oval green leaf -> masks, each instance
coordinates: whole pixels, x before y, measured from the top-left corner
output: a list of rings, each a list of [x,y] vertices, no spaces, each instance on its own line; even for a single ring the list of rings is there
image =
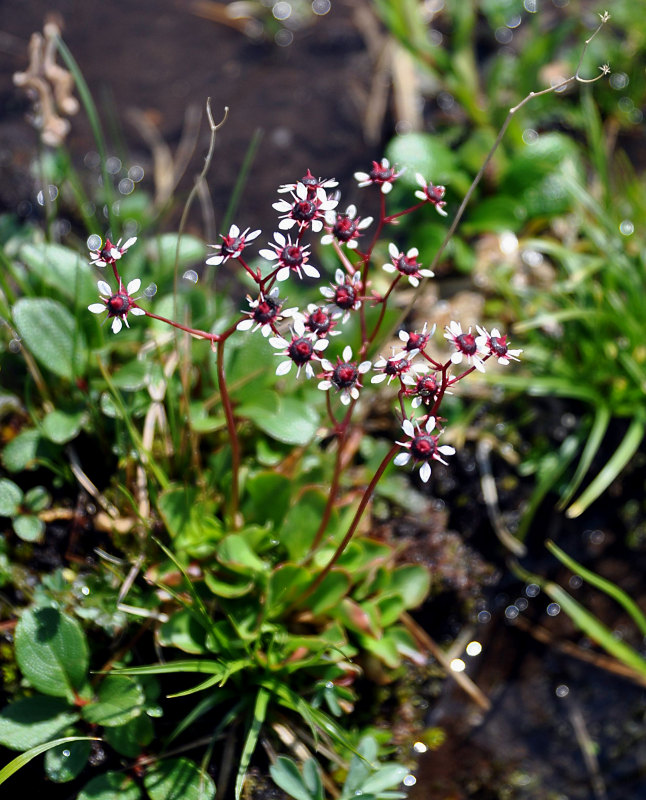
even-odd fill
[[[84,373],[87,359],[87,347],[85,339],[78,326],[77,321],[70,311],[61,303],[49,298],[21,298],[14,305],[13,316],[16,327],[27,348],[43,366],[60,377],[71,380]]]
[[[35,695],[17,701],[3,708],[0,714],[0,744],[10,749],[17,750],[27,750],[50,739],[76,721],[78,716],[63,699],[54,697],[39,695]]]
[[[116,800],[139,800],[142,796],[140,788],[133,782],[131,778],[121,772],[108,772],[94,778],[88,782],[78,795],[76,800]]]
[[[145,700],[145,695],[139,683],[129,677],[108,675],[101,684],[99,688],[97,702],[86,705],[82,710],[82,716],[88,722],[108,727],[120,726],[141,714]]]
[[[80,774],[87,762],[91,751],[91,743],[86,740],[82,740],[59,745],[47,751],[45,758],[45,771],[49,779],[57,783],[64,783],[72,780]]]
[[[26,610],[17,625],[15,635],[15,649],[17,662],[25,678],[38,690],[50,695],[68,697],[76,690],[80,688],[85,680],[89,661],[88,646],[84,633],[77,621],[63,614],[57,608],[46,607]]]
[[[0,516],[12,517],[16,514],[23,499],[23,492],[14,482],[3,477],[0,481]]]

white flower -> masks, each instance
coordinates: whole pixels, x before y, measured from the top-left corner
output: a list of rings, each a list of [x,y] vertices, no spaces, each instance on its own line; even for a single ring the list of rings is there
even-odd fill
[[[275,243],[268,244],[271,249],[264,249],[259,251],[260,256],[267,260],[279,262],[276,274],[276,281],[281,282],[287,279],[291,272],[295,272],[299,278],[303,277],[301,273],[313,278],[321,277],[319,271],[308,263],[309,255],[309,245],[301,245],[297,242],[293,242],[290,237],[285,237],[281,232],[274,232]]]
[[[109,239],[106,239],[105,244],[101,247],[90,251],[90,262],[92,266],[103,267],[114,264],[130,247],[136,243],[138,237],[130,237],[122,246],[120,238],[116,245],[111,243]]]
[[[221,243],[208,246],[220,251],[206,260],[205,264],[218,266],[224,263],[231,258],[239,258],[247,245],[260,235],[261,231],[257,230],[250,232],[250,228],[246,228],[242,233],[236,224],[232,224],[227,235],[220,234]]]
[[[409,437],[409,441],[401,442],[395,442],[405,448],[406,452],[399,453],[394,459],[394,465],[401,466],[407,464],[412,457],[415,463],[420,463],[420,476],[423,482],[427,482],[431,475],[431,461],[435,460],[447,465],[442,457],[455,454],[455,449],[448,445],[438,446],[438,436],[430,435],[435,428],[436,421],[434,417],[429,416],[423,428],[407,419],[403,420],[402,427],[405,434]]]
[[[288,317],[295,317],[298,313],[298,309],[294,307],[282,309],[282,301],[278,298],[279,290],[275,287],[267,294],[262,293],[254,300],[247,294],[247,300],[251,310],[245,313],[249,316],[237,324],[236,329],[242,331],[252,330],[254,332],[259,329],[264,337],[268,337],[272,332],[276,332],[275,328],[277,323]]]
[[[293,364],[297,365],[297,378],[300,374],[302,367],[308,379],[314,376],[314,371],[311,364],[312,360],[321,360],[320,355],[329,345],[329,340],[315,337],[306,334],[303,319],[295,319],[292,330],[292,339],[289,341],[282,337],[272,337],[269,341],[272,347],[281,351],[275,355],[285,355],[289,358],[284,361],[280,362],[276,370],[276,375],[284,375],[290,372]]]
[[[390,243],[388,248],[391,258],[391,262],[384,264],[383,268],[386,272],[391,273],[398,272],[402,275],[407,277],[410,284],[414,287],[418,287],[420,278],[429,278],[435,275],[431,270],[422,268],[417,262],[417,257],[419,254],[418,248],[411,248],[406,253],[400,252],[394,243]]]
[[[485,367],[476,338],[471,332],[471,326],[467,332],[463,334],[461,324],[456,321],[452,321],[446,327],[445,338],[453,343],[456,349],[452,354],[450,358],[451,362],[455,364],[459,364],[466,358],[467,363],[481,372],[485,373]]]
[[[113,318],[111,326],[113,333],[118,333],[124,324],[129,327],[127,316],[130,312],[134,315],[145,315],[145,311],[137,306],[131,295],[139,290],[141,282],[138,278],[130,281],[125,289],[121,283],[118,290],[114,294],[109,284],[105,280],[98,281],[98,287],[102,302],[90,304],[87,309],[96,315],[107,311],[107,318]]]
[[[323,227],[323,218],[326,213],[337,206],[338,202],[335,198],[328,198],[324,189],[320,187],[314,190],[310,190],[302,183],[298,183],[292,193],[292,202],[281,200],[272,204],[273,208],[281,213],[281,217],[278,227],[282,230],[288,230],[297,225],[301,230],[309,227],[317,234]]]
[[[443,209],[446,203],[443,199],[446,190],[444,186],[435,185],[426,181],[420,173],[415,174],[416,181],[422,188],[414,193],[415,197],[421,200],[432,204],[440,215],[447,216],[447,212]]]
[[[476,339],[477,346],[482,353],[496,357],[498,361],[501,365],[508,365],[511,360],[519,361],[518,356],[523,352],[522,349],[509,349],[506,339],[507,335],[501,335],[500,331],[496,328],[492,329],[491,333],[488,333],[486,329],[476,326],[479,335]]]
[[[341,358],[337,357],[336,366],[326,359],[322,359],[323,375],[323,380],[319,382],[318,388],[324,391],[334,388],[340,392],[340,399],[343,405],[349,405],[351,401],[359,399],[359,390],[362,386],[360,379],[371,367],[371,361],[364,361],[357,365],[352,359],[352,350],[350,346],[345,346]]]
[[[365,187],[373,184],[380,185],[382,193],[387,194],[392,190],[392,184],[394,180],[402,174],[403,170],[396,172],[394,168],[390,166],[390,163],[387,158],[382,158],[381,162],[373,161],[371,170],[368,173],[359,171],[354,173],[354,177],[358,182],[358,187]]]
[[[352,204],[347,207],[345,212],[328,211],[325,216],[326,232],[321,238],[321,244],[325,245],[330,244],[335,240],[341,244],[345,244],[349,249],[356,249],[358,245],[358,238],[364,229],[368,227],[373,221],[372,217],[361,218],[356,216],[357,212],[356,206]]]

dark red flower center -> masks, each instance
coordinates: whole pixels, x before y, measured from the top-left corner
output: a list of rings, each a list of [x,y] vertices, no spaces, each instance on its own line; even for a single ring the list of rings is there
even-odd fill
[[[373,162],[373,166],[369,173],[370,178],[374,181],[380,183],[386,182],[390,180],[394,177],[394,169],[391,167],[386,167],[377,162]]]
[[[287,245],[282,251],[280,258],[281,262],[286,266],[293,268],[301,266],[304,261],[303,249],[296,245]]]
[[[503,357],[507,355],[508,349],[506,342],[506,336],[501,337],[491,337],[490,342],[490,349],[495,355],[499,357]]]
[[[281,305],[278,301],[270,297],[263,297],[259,302],[253,313],[253,317],[256,322],[263,324],[270,322],[276,317],[280,309]]]
[[[402,254],[395,260],[394,264],[398,271],[405,275],[416,275],[420,265],[417,263],[415,258],[410,258]]]
[[[334,225],[333,230],[334,235],[339,241],[346,242],[350,241],[357,233],[357,228],[358,220],[353,219],[346,214],[339,214]]]
[[[415,332],[411,332],[405,346],[405,350],[410,351],[417,349],[423,350],[427,343],[429,338],[429,334],[419,334]]]
[[[436,203],[440,201],[444,197],[445,191],[445,186],[434,186],[433,184],[429,184],[425,189],[425,193],[431,202]]]
[[[232,256],[236,255],[244,248],[244,237],[240,237],[222,236],[221,255]]]
[[[302,366],[311,360],[314,352],[313,344],[311,340],[305,337],[298,338],[294,338],[288,347],[288,353],[290,357],[298,366]]]
[[[467,356],[475,355],[477,351],[477,347],[475,337],[469,333],[464,333],[456,337],[455,341],[460,351]]]
[[[343,362],[337,365],[333,371],[333,374],[331,379],[335,386],[340,389],[344,389],[351,388],[357,381],[359,374],[357,367],[353,363]]]
[[[410,367],[410,362],[406,359],[395,360],[389,359],[386,363],[384,370],[385,374],[390,375],[398,375],[407,371]]]
[[[316,204],[310,200],[300,200],[294,204],[291,214],[292,218],[299,222],[310,222],[316,215],[318,210]]]
[[[437,442],[436,437],[420,434],[412,439],[410,447],[411,456],[419,461],[428,461],[432,459],[437,450]]]
[[[329,314],[321,308],[318,308],[309,315],[305,323],[308,330],[319,335],[327,333],[331,326],[332,320]]]
[[[335,304],[340,308],[344,310],[349,310],[354,307],[356,300],[356,294],[353,286],[349,284],[343,284],[336,288],[334,299]]]
[[[108,238],[103,248],[99,251],[99,255],[102,260],[108,262],[114,262],[114,258],[111,251],[115,248]]]
[[[110,316],[123,316],[129,311],[132,306],[132,301],[127,293],[116,293],[107,300],[106,305]]]
[[[439,387],[438,382],[434,375],[425,375],[418,379],[415,389],[416,394],[423,398],[433,397],[436,393]]]

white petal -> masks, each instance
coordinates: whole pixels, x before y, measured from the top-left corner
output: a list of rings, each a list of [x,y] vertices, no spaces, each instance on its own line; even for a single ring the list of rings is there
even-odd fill
[[[136,243],[137,239],[137,237],[131,237],[122,245],[121,250],[125,251],[126,250]]]
[[[348,344],[344,349],[342,353],[342,357],[345,362],[347,362],[351,361],[352,357],[352,350],[351,348]]]
[[[213,256],[207,259],[205,262],[206,265],[213,265],[218,266],[225,261],[226,256],[218,255],[217,256]]]
[[[452,363],[457,364],[461,363],[463,358],[463,354],[461,352],[457,351],[451,355],[450,360]]]
[[[388,247],[388,250],[392,258],[398,258],[400,254],[399,250],[398,249],[395,244],[391,242]]]
[[[138,291],[141,285],[141,280],[137,278],[130,281],[127,285],[127,291],[129,295],[130,295]]]
[[[431,416],[430,416],[427,421],[425,425],[425,429],[427,433],[431,433],[434,430],[436,422],[435,417]]]
[[[402,428],[405,434],[412,438],[415,436],[415,431],[414,427],[412,423],[409,419],[405,419],[402,423]]]
[[[420,468],[420,476],[423,482],[427,482],[431,475],[431,467],[428,462],[424,462]]]
[[[438,446],[438,451],[444,455],[454,455],[456,451],[454,447],[447,445],[443,445],[439,447]]]
[[[273,250],[265,249],[261,249],[258,254],[263,258],[267,260],[276,260],[279,256],[277,252]]]
[[[289,360],[284,361],[279,364],[276,370],[276,375],[285,375],[291,370],[293,361]]]
[[[314,267],[308,264],[304,264],[302,267],[304,273],[309,277],[316,278],[320,277],[320,272]]]
[[[369,361],[364,361],[359,365],[358,370],[359,373],[362,374],[366,372],[371,369],[372,365],[373,364]]]
[[[272,208],[279,212],[286,213],[290,211],[292,207],[292,204],[286,201],[282,200],[272,204]]]
[[[292,228],[296,223],[296,221],[290,218],[283,218],[279,223],[279,228],[283,230],[288,230]]]
[[[377,384],[383,382],[386,378],[387,377],[385,373],[381,373],[376,375],[371,378],[371,383],[373,384]]]
[[[289,344],[284,338],[280,337],[273,337],[268,340],[271,346],[277,349],[285,349]]]
[[[328,380],[323,380],[325,381],[321,381],[318,385],[318,389],[325,391],[330,389],[332,385],[330,381]]]
[[[235,329],[242,331],[248,331],[253,325],[255,321],[251,318],[247,318],[238,323]]]
[[[389,194],[392,189],[392,183],[383,183],[381,187],[381,190],[383,194]]]
[[[290,267],[284,267],[279,269],[276,275],[276,281],[281,282],[287,280],[290,274]]]
[[[98,289],[100,294],[108,296],[112,296],[112,290],[110,286],[106,281],[100,280],[97,284]]]
[[[94,303],[88,306],[88,310],[95,314],[103,313],[106,309],[105,304],[101,303]]]
[[[316,352],[325,350],[328,346],[329,344],[329,340],[325,339],[320,339],[314,344],[313,348]]]
[[[146,311],[145,310],[138,307],[134,307],[130,309],[129,313],[130,313],[136,316],[141,316],[146,315]]]
[[[354,177],[357,181],[361,181],[361,182],[370,180],[370,177],[368,173],[358,171],[360,172],[354,172]]]
[[[393,463],[398,466],[402,466],[408,463],[411,457],[409,451],[400,453],[394,458]]]
[[[122,328],[122,322],[120,318],[116,316],[113,320],[113,321],[111,326],[113,333],[117,334]]]
[[[228,235],[233,238],[237,238],[240,234],[240,230],[236,224],[231,224]]]
[[[256,229],[258,230],[253,231],[246,235],[245,236],[245,242],[249,242],[254,240],[256,238],[261,234],[261,229]]]
[[[340,396],[341,403],[346,406],[350,404],[351,400],[350,394],[346,391],[343,391],[341,395]],[[357,393],[357,398],[358,396],[358,391]]]

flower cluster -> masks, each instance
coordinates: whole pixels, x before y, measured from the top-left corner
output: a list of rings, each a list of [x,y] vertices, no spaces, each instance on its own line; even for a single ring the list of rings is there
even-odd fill
[[[430,204],[445,216],[445,189],[416,174],[418,189],[413,193],[418,202],[390,217],[385,213],[385,198],[402,172],[383,158],[367,171],[354,173],[360,187],[376,186],[382,195],[377,234],[366,248],[359,241],[374,219],[360,216],[354,203],[340,211],[336,180],[317,178],[309,171],[298,181],[281,186],[278,191],[285,196],[272,205],[279,215],[277,225],[268,244],[257,252],[260,263],[246,252],[262,232],[232,224],[205,263],[217,267],[236,262],[256,287],[247,296],[247,308],[223,335],[193,330],[140,308],[135,295],[141,284],[136,278],[124,285],[117,265],[136,239],[113,243],[108,239],[89,254],[93,266],[112,267],[117,284],[115,292],[105,280],[99,281],[100,302],[88,306],[91,313],[106,313],[115,334],[128,324],[128,315],[148,315],[222,346],[229,336],[260,331],[279,358],[275,371],[277,376],[295,375],[317,380],[319,389],[328,394],[327,407],[333,431],[341,437],[349,424],[365,384],[390,386],[396,393],[404,438],[393,443],[394,464],[414,463],[423,482],[430,480],[432,462],[446,463],[444,457],[455,454],[452,446],[437,443],[444,429],[440,409],[444,396],[451,393],[453,385],[475,370],[484,372],[489,358],[506,366],[523,351],[510,348],[506,337],[495,327],[490,331],[479,325],[463,329],[459,322],[451,320],[443,335],[453,349],[445,362],[428,355],[428,344],[436,329],[425,322],[420,330],[401,330],[389,356],[369,357],[378,338],[387,302],[402,279],[414,288],[434,273],[424,266],[417,247],[402,248],[392,240],[387,247],[390,260],[381,266],[393,279],[385,297],[370,293],[374,249],[379,232],[396,218]],[[277,286],[293,279],[324,282],[318,289],[323,299],[309,304],[303,310],[288,305]],[[319,243],[334,246],[340,262],[331,281],[327,282],[313,262],[312,243],[305,237],[323,232]],[[381,313],[368,315],[368,307],[382,304]],[[233,415],[228,421],[230,435],[236,436]],[[340,345],[332,346],[336,336],[342,337]]]

